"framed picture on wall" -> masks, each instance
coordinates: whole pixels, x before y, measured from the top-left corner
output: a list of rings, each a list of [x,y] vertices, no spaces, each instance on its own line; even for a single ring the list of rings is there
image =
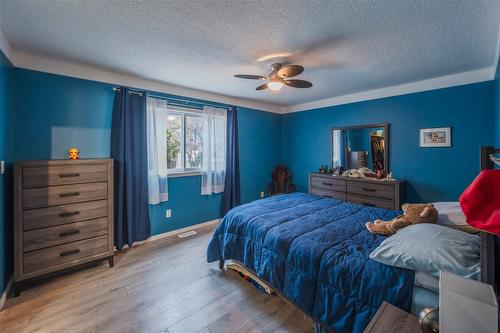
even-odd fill
[[[445,127],[441,128],[432,128],[420,129],[420,147],[451,147],[451,127]]]

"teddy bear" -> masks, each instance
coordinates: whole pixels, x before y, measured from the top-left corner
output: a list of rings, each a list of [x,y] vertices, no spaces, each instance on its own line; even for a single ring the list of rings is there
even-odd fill
[[[396,217],[390,221],[375,220],[374,223],[370,222],[366,223],[367,229],[372,233],[377,234],[381,234],[389,236],[395,234],[399,228],[400,229],[412,224],[425,223],[436,223],[438,218],[438,210],[431,204],[403,204],[402,209],[404,214]]]

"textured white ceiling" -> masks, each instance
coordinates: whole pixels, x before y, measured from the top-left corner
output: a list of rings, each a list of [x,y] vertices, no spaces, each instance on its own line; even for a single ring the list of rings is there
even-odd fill
[[[12,1],[0,0],[0,27],[14,48],[84,63],[139,77],[231,96],[264,101],[282,105],[290,105],[386,87],[494,66],[500,18],[500,1],[463,0],[419,1],[408,0],[358,1],[150,1]],[[285,88],[276,93],[269,91],[254,91],[259,82],[232,78],[235,73],[268,74],[271,62],[282,60],[303,65],[307,70],[297,78],[310,80],[315,85],[309,89]],[[290,56],[258,61],[263,57],[283,52]]]

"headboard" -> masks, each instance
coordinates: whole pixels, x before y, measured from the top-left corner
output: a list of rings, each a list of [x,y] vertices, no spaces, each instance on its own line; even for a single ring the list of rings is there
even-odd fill
[[[500,288],[500,237],[489,233],[481,232],[480,236],[481,238],[480,246],[481,246],[480,252],[481,264],[481,281],[492,285],[498,297],[500,294],[499,286]],[[490,158],[490,154],[495,154],[500,153],[500,148],[488,147],[481,147],[480,164],[481,170],[492,169],[494,168],[494,164]]]

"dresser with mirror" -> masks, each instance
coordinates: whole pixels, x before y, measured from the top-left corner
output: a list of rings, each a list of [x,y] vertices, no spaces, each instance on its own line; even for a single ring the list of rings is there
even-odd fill
[[[390,173],[389,162],[389,123],[364,125],[332,128],[330,141],[331,151],[331,167],[338,174],[324,173],[310,173],[309,178],[309,192],[318,195],[335,198],[344,201],[388,209],[399,209],[404,202],[405,184],[404,180],[388,180],[384,178]],[[345,170],[357,170],[349,174],[356,175],[360,169],[365,177],[353,177],[343,176]]]

